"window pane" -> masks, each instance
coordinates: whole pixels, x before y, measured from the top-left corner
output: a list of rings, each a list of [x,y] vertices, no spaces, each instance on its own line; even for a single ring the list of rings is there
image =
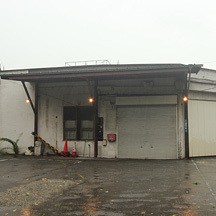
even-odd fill
[[[81,139],[85,140],[89,140],[93,139],[93,131],[86,130],[85,132],[85,130],[81,132]]]
[[[87,120],[82,120],[81,123],[81,128],[93,128],[93,121]]]
[[[76,139],[76,131],[65,131],[65,139]]]
[[[89,106],[90,107],[80,107],[80,119],[83,120],[93,120],[94,112],[93,111],[93,107]]]
[[[77,118],[77,108],[75,107],[64,107],[64,120],[76,120]]]
[[[70,139],[75,140],[73,139],[82,140],[87,140],[85,139],[92,140],[93,138],[94,118],[94,108],[91,106],[81,107],[83,106],[71,106],[69,107],[64,107],[64,124],[63,122],[64,128],[64,139]]]
[[[65,120],[65,128],[76,128],[76,121],[74,120]]]

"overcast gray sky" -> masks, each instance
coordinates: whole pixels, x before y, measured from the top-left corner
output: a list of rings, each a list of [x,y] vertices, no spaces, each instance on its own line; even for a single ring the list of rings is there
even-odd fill
[[[137,63],[183,63],[187,64],[191,63],[204,64],[204,67],[209,68],[216,69],[216,0],[180,0],[0,0],[0,63],[7,69],[31,68],[38,67],[64,66],[65,62],[72,61],[79,61],[101,59],[108,59],[112,64]]]

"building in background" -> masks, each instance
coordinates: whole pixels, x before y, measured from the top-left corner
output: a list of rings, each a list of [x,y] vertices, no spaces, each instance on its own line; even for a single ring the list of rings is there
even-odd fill
[[[189,136],[189,157],[206,156],[216,156],[216,135],[215,131],[216,127],[216,70],[213,70],[202,68],[198,74],[192,74],[190,80],[188,81],[189,85],[189,93],[188,110],[188,114],[189,132],[188,130]]]
[[[21,153],[25,151],[28,147],[34,145],[34,138],[31,134],[32,130],[49,143],[62,151],[66,138],[68,142],[70,152],[76,140],[78,156],[85,157],[128,158],[155,159],[173,159],[198,156],[216,155],[214,131],[216,124],[216,115],[214,111],[216,107],[215,93],[216,85],[216,70],[201,69],[201,65],[165,64],[156,64],[112,65],[94,65],[51,68],[43,68],[16,70],[1,71],[0,100],[0,136],[15,139],[23,132],[20,142]],[[25,104],[27,98],[31,98],[32,104]],[[188,97],[188,103],[183,100],[184,96]],[[93,101],[89,101],[91,97]]]

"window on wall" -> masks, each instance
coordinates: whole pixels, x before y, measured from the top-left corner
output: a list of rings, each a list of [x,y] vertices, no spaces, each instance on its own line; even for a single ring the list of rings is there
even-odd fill
[[[89,107],[64,107],[64,141],[65,139],[72,140],[92,140],[93,138],[94,125],[93,121],[94,117],[93,107],[87,106]]]

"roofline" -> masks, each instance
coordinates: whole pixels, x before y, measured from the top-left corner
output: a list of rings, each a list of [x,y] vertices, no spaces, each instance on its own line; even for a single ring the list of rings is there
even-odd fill
[[[61,70],[66,68],[71,69],[92,68],[95,67],[95,68],[104,67],[121,67],[125,66],[132,67],[132,66],[137,67],[142,67],[163,66],[161,67],[166,66],[176,67],[176,66],[180,67],[194,66],[198,66],[202,67],[204,65],[200,64],[188,64],[188,65],[177,63],[168,63],[160,64],[154,63],[156,64],[118,64],[100,65],[88,65],[70,66],[54,67],[50,67],[34,68],[30,68],[16,69],[4,70],[0,70],[0,73],[5,72],[13,72],[26,71],[30,71],[45,70],[51,70],[49,69],[56,70]]]
[[[211,72],[216,72],[216,70],[214,69],[205,68],[201,68],[202,70],[213,71]]]
[[[27,69],[17,70],[10,70],[0,71],[0,75],[4,79],[19,80],[23,81],[32,80],[40,80],[44,79],[46,80],[50,78],[52,79],[77,78],[85,77],[86,78],[93,77],[118,76],[126,75],[153,74],[173,73],[177,72],[188,73],[198,73],[202,66],[203,65],[195,65],[189,64],[191,65],[177,64],[123,64],[119,65],[92,65],[82,66],[62,67],[40,68]]]

